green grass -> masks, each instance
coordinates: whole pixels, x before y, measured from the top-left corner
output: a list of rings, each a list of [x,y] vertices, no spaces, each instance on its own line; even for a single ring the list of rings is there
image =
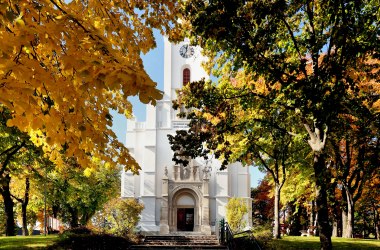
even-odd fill
[[[0,237],[0,248],[1,250],[6,249],[43,249],[48,246],[53,244],[54,242],[58,240],[58,236],[56,235],[50,235],[46,236],[20,236],[4,237]]]
[[[270,248],[278,250],[282,249],[297,250],[320,250],[320,244],[319,237],[312,237],[290,236],[285,236],[280,240],[274,240],[269,243]],[[364,239],[356,239],[336,238],[332,238],[333,250],[363,250],[376,249],[380,249],[380,240]]]

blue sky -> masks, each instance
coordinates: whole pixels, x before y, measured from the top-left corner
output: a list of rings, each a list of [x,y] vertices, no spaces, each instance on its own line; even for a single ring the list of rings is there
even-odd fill
[[[142,56],[145,69],[154,82],[158,82],[158,89],[163,90],[163,83],[164,75],[163,77],[164,67],[164,51],[163,37],[158,33],[160,32],[155,32],[157,48]],[[113,129],[116,134],[118,138],[121,142],[125,143],[125,137],[126,125],[127,121],[125,117],[116,113],[113,113],[114,122]],[[145,105],[139,102],[138,97],[129,98],[133,105],[133,112],[136,117],[138,121],[145,121],[146,111]],[[256,167],[250,167],[251,177],[251,186],[254,187],[258,186],[258,181],[263,178],[264,174],[259,171]]]

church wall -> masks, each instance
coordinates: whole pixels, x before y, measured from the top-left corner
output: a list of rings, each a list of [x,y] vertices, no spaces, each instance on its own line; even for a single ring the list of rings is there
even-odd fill
[[[164,174],[164,170],[166,165],[168,168],[169,176],[171,176],[172,170],[172,165],[174,164],[172,161],[173,152],[171,151],[167,135],[174,132],[170,129],[157,129],[157,140],[156,169],[156,197],[157,195],[156,204],[156,208],[155,212],[156,216],[156,223],[159,224],[161,208],[162,188],[162,178]]]
[[[216,179],[214,183],[216,192],[215,196],[218,197],[228,197],[229,195],[228,189],[229,185],[228,171],[217,171],[216,174]]]
[[[156,185],[155,176],[156,176],[155,172],[144,172],[142,174],[144,181],[144,187],[142,191],[143,191],[142,196],[155,196],[155,183]]]
[[[152,146],[145,146],[144,149],[143,167],[143,171],[146,172],[154,172],[157,170],[155,169],[156,163],[156,147]]]
[[[148,104],[147,106],[146,104],[146,117],[145,128],[149,130],[150,129],[155,129],[156,127],[156,107],[152,105]]]
[[[144,132],[144,136],[143,141],[142,141],[145,147],[155,147],[156,145],[156,130],[154,129],[146,129]]]

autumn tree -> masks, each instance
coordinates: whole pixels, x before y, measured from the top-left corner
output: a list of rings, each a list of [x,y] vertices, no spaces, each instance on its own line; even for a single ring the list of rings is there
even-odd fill
[[[334,157],[331,164],[334,168],[332,173],[340,184],[345,202],[342,210],[343,231],[342,236],[348,238],[353,238],[355,206],[356,202],[361,198],[363,191],[366,185],[371,182],[373,174],[379,165],[380,152],[379,129],[376,124],[377,118],[372,116],[367,117],[363,114],[359,117],[350,117],[345,119],[346,123],[349,127],[344,130],[345,132],[339,141],[334,143]]]
[[[267,177],[260,181],[259,185],[255,188],[251,188],[252,208],[252,213],[253,223],[257,225],[257,226],[262,225],[268,223],[272,223],[274,215],[274,199],[271,194],[273,189],[272,185],[268,182]]]
[[[65,159],[67,166],[48,172],[46,177],[41,173],[41,178],[48,184],[40,183],[40,190],[47,189],[47,201],[50,208],[50,213],[53,217],[61,219],[63,222],[68,223],[72,229],[80,225],[85,226],[96,212],[101,209],[106,202],[117,196],[120,185],[120,168],[104,163],[98,159],[92,159],[97,166],[97,171],[89,167],[83,171],[83,167],[79,166],[74,159]]]
[[[122,236],[126,236],[130,237],[134,232],[134,230],[138,223],[139,222],[141,213],[145,206],[137,200],[132,198],[123,199],[119,198],[115,198],[110,200],[105,204],[103,208],[96,213],[93,220],[92,219],[92,224],[97,230]]]
[[[366,186],[364,188],[363,193],[359,200],[358,199],[357,204],[356,215],[360,214],[363,219],[366,223],[368,228],[368,235],[370,232],[374,234],[376,239],[380,240],[380,169],[378,168],[373,174],[373,176]]]
[[[95,157],[114,165],[118,163],[135,173],[139,169],[138,165],[111,129],[112,123],[111,109],[121,114],[131,115],[131,104],[126,98],[137,95],[143,103],[154,103],[163,96],[144,69],[140,56],[156,46],[152,30],[157,29],[164,33],[170,33],[175,37],[177,21],[177,2],[167,1],[78,1],[41,0],[36,1],[16,0],[1,3],[0,14],[0,75],[0,103],[11,111],[12,117],[7,121],[7,125],[16,127],[30,136],[35,145],[42,147],[47,157],[58,166],[62,164],[62,151],[66,157],[75,157],[81,166],[91,166],[91,158]]]
[[[273,99],[284,107],[297,113],[308,139],[309,148],[314,154],[313,165],[316,188],[316,199],[320,237],[322,249],[331,249],[331,229],[328,215],[326,186],[329,178],[326,168],[326,145],[335,119],[342,113],[349,113],[353,109],[364,106],[364,100],[372,99],[371,102],[378,104],[377,97],[369,97],[368,92],[358,90],[358,84],[363,78],[356,77],[355,70],[366,72],[366,80],[378,80],[378,74],[371,74],[369,69],[378,68],[378,62],[369,65],[368,58],[378,57],[378,37],[379,13],[377,0],[311,1],[285,1],[281,0],[271,1],[206,1],[198,0],[185,2],[184,19],[193,42],[204,48],[205,53],[210,59],[208,66],[210,70],[215,66],[219,69],[221,65],[230,64],[232,73],[242,69],[252,74],[254,80],[264,79]],[[258,96],[253,94],[246,98],[254,99]]]

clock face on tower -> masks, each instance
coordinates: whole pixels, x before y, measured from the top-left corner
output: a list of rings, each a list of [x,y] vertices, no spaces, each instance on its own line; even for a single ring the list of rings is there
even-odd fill
[[[181,47],[179,51],[181,56],[185,58],[189,58],[193,56],[194,54],[194,47],[189,45],[190,44],[186,44],[182,46]]]

